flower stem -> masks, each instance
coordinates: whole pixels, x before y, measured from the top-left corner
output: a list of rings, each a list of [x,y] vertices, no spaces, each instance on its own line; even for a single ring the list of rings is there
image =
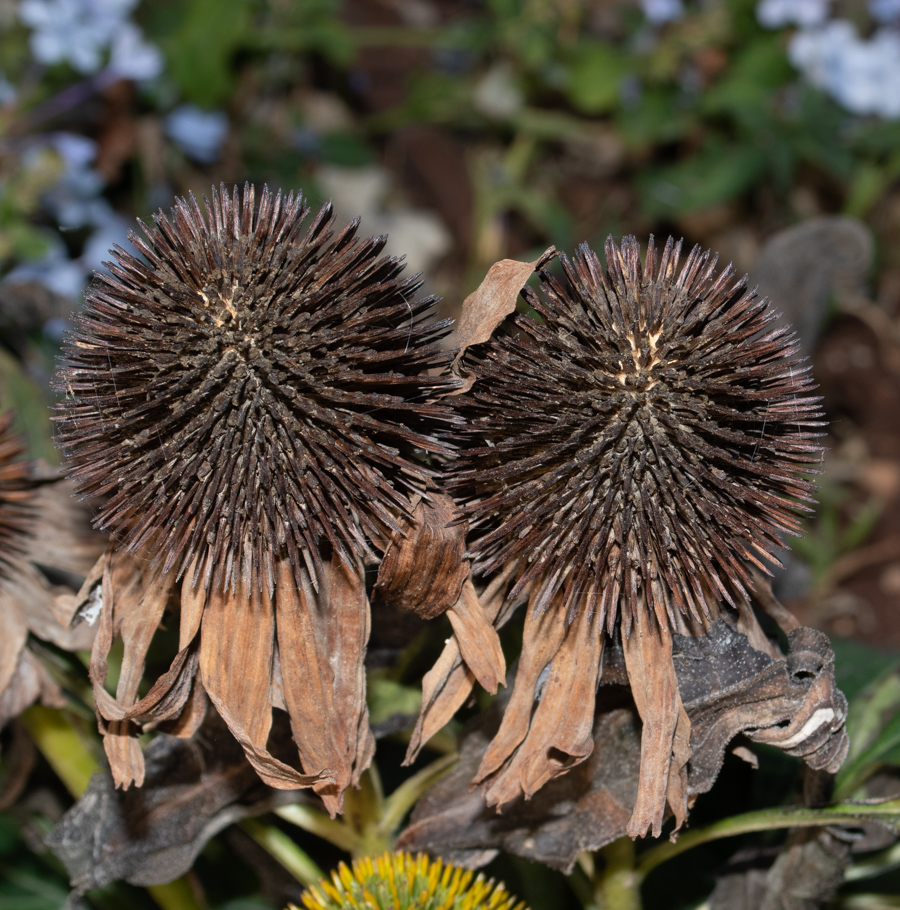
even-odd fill
[[[595,904],[599,910],[641,910],[640,885],[643,877],[636,867],[634,842],[628,837],[621,837],[602,848],[598,854],[599,863],[595,877]]]
[[[790,808],[768,809],[751,812],[718,821],[704,828],[687,831],[679,836],[676,842],[664,842],[646,851],[641,857],[637,867],[642,877],[662,862],[703,843],[746,833],[797,827],[820,827],[829,825],[862,821],[877,821],[897,831],[900,826],[900,799],[879,803],[842,803],[822,809],[804,808]]]

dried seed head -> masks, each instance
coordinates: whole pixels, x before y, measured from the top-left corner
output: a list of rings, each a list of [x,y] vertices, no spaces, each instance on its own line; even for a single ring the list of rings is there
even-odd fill
[[[180,575],[196,560],[206,586],[274,585],[276,560],[287,557],[298,574],[304,563],[315,579],[321,575],[320,547],[329,545],[349,562],[367,552],[367,537],[388,537],[409,505],[404,491],[421,489],[430,473],[412,451],[443,451],[430,433],[428,420],[443,419],[444,411],[429,400],[450,381],[426,376],[424,370],[444,362],[439,342],[448,325],[431,321],[435,298],[414,299],[420,280],[400,277],[402,260],[379,256],[387,238],[356,239],[358,218],[332,240],[330,204],[303,230],[307,210],[301,196],[263,193],[257,209],[253,187],[230,196],[223,186],[207,200],[205,216],[194,198],[178,200],[168,219],[160,211],[153,227],[140,224],[146,239],[130,235],[144,261],[116,247],[110,276],[98,276],[65,349],[57,386],[64,395],[58,440],[82,494],[107,496],[97,520],[98,527],[118,537],[130,551],[148,550]]]
[[[17,558],[23,557],[26,551],[25,542],[31,533],[32,509],[29,503],[33,496],[33,484],[30,478],[29,462],[21,460],[26,450],[24,442],[12,432],[13,414],[0,415],[0,578],[10,578],[15,571]]]
[[[471,393],[458,401],[465,419],[463,454],[454,466],[451,488],[461,495],[476,535],[471,547],[482,570],[493,571],[512,560],[520,560],[517,590],[533,582],[532,604],[543,610],[558,593],[568,616],[582,608],[596,613],[611,633],[620,614],[627,631],[637,611],[649,603],[662,627],[677,627],[678,615],[699,618],[709,614],[709,601],[733,603],[751,582],[748,564],[769,560],[783,533],[799,533],[798,511],[811,500],[814,485],[804,475],[820,458],[820,410],[806,366],[795,358],[797,344],[790,330],[772,328],[777,312],[734,279],[731,267],[716,275],[716,260],[695,247],[679,272],[680,245],[669,240],[660,258],[651,239],[642,269],[636,239],[627,237],[620,248],[608,240],[606,273],[589,247],[581,247],[572,261],[562,256],[563,281],[542,273],[541,293],[523,292],[539,318],[516,317],[517,332],[498,335],[466,357],[477,378]]]

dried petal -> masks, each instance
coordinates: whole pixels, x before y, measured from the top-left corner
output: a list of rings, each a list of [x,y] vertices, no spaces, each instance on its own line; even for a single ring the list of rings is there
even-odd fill
[[[364,655],[369,633],[369,607],[364,586],[363,566],[349,567],[335,554],[317,593],[309,582],[298,590],[291,582],[292,574],[289,565],[279,563],[279,582],[276,589],[277,631],[284,697],[303,767],[311,771],[329,767],[330,781],[315,787],[332,816],[342,811],[344,790],[358,785],[359,777],[371,760],[375,742],[368,728],[365,688]]]
[[[465,550],[466,522],[453,524],[457,515],[453,501],[445,495],[433,493],[426,499],[420,499],[403,534],[394,533],[384,553],[375,586],[375,594],[383,600],[416,613],[424,619],[432,619],[443,613],[457,601],[469,571]]]

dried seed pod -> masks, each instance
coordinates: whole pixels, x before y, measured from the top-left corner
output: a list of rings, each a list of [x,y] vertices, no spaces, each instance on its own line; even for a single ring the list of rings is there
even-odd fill
[[[467,353],[465,366],[477,376],[471,393],[456,400],[466,423],[460,433],[462,455],[454,465],[450,487],[461,497],[475,534],[471,546],[478,567],[487,573],[519,560],[518,591],[530,585],[533,608],[541,612],[553,601],[571,618],[579,608],[596,614],[610,633],[621,616],[627,634],[639,610],[650,611],[661,629],[676,629],[684,618],[708,621],[711,603],[734,604],[752,583],[749,564],[763,565],[784,535],[800,532],[798,514],[811,500],[814,486],[807,476],[820,458],[821,412],[806,364],[796,359],[797,341],[788,329],[772,327],[778,314],[727,269],[716,275],[716,259],[695,247],[679,271],[680,246],[669,239],[660,257],[651,238],[643,268],[636,239],[627,237],[620,248],[608,240],[606,272],[590,249],[583,245],[572,261],[562,256],[563,280],[542,273],[540,293],[523,292],[539,318],[515,317],[517,332],[498,335]]]
[[[13,414],[8,413],[0,416],[0,577],[8,578],[15,573],[17,558],[24,555],[26,542],[30,536],[32,529],[33,510],[28,501],[33,497],[34,484],[30,477],[30,464],[22,458],[26,450],[24,441],[12,432]]]
[[[357,784],[375,749],[366,709],[364,660],[370,620],[364,573],[376,546],[409,529],[415,500],[434,476],[420,453],[448,453],[435,429],[453,418],[435,396],[455,386],[453,379],[427,374],[448,361],[440,342],[450,323],[433,321],[434,298],[415,299],[419,278],[401,278],[402,260],[379,256],[387,238],[356,239],[358,219],[332,238],[330,204],[304,228],[306,209],[300,196],[263,193],[258,205],[249,185],[242,196],[215,189],[204,214],[192,196],[130,238],[144,259],[117,248],[109,277],[98,276],[65,349],[57,387],[64,393],[58,439],[82,492],[105,497],[96,522],[115,537],[97,572],[102,610],[90,666],[95,703],[114,780],[123,787],[142,782],[145,766],[135,738],[141,724],[168,724],[182,736],[197,728],[209,698],[266,784],[279,788],[314,787],[332,814],[341,811],[344,790]],[[179,653],[144,698],[137,699],[147,650],[164,613],[180,603]],[[266,749],[275,705],[288,711],[304,774],[277,759]],[[127,640],[116,695],[106,692],[107,656],[116,636]]]
[[[252,187],[230,196],[224,187],[213,193],[204,216],[195,199],[179,200],[168,219],[160,212],[143,237],[129,236],[144,260],[117,248],[110,276],[98,276],[66,347],[57,385],[63,394],[58,441],[82,493],[107,497],[96,522],[132,552],[144,551],[180,576],[196,562],[205,586],[275,586],[277,556],[284,553],[298,574],[305,561],[314,580],[322,576],[321,546],[328,543],[348,564],[370,552],[367,539],[402,530],[397,517],[409,510],[405,491],[422,489],[431,473],[410,450],[444,451],[425,422],[446,415],[428,399],[449,385],[447,379],[427,377],[424,371],[445,361],[439,343],[449,323],[431,321],[434,298],[415,299],[419,278],[401,278],[402,260],[379,256],[387,238],[355,239],[358,218],[332,239],[330,204],[303,230],[307,209],[301,196],[263,193],[258,208]]]

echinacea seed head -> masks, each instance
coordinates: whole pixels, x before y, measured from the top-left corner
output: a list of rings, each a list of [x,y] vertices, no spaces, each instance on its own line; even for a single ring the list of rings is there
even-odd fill
[[[540,610],[556,599],[570,618],[577,609],[598,611],[610,632],[620,617],[628,630],[637,611],[650,609],[663,628],[676,628],[679,617],[708,617],[710,602],[734,602],[751,583],[750,565],[764,566],[786,535],[800,533],[799,513],[812,501],[814,486],[809,477],[821,457],[821,413],[807,365],[796,358],[797,342],[789,329],[773,327],[778,314],[727,269],[717,273],[715,259],[695,248],[679,269],[680,245],[669,240],[660,256],[651,238],[643,265],[635,238],[626,238],[620,247],[606,243],[607,270],[586,245],[571,260],[562,256],[563,278],[542,273],[540,290],[523,292],[536,316],[515,316],[515,329],[469,350],[464,364],[476,377],[472,390],[456,402],[466,422],[459,434],[461,455],[452,468],[450,486],[461,498],[474,532],[470,547],[481,570],[491,571],[517,560],[517,590],[532,584],[532,601]]]
[[[439,344],[449,325],[432,320],[435,298],[415,299],[420,280],[401,277],[402,261],[380,255],[386,238],[357,239],[358,219],[333,237],[330,204],[306,225],[307,209],[301,196],[254,192],[248,185],[242,195],[215,188],[203,211],[194,198],[178,200],[168,217],[161,213],[130,238],[139,255],[115,248],[109,276],[98,275],[64,350],[56,387],[65,397],[60,408],[58,442],[82,494],[104,497],[96,524],[134,552],[143,551],[179,575],[195,564],[206,586],[274,585],[276,561],[287,557],[298,573],[304,565],[314,579],[321,574],[323,547],[351,560],[368,554],[369,540],[395,532],[408,508],[408,492],[423,489],[431,473],[417,453],[446,451],[433,432],[448,417],[434,398],[453,383],[426,373],[446,360]]]

